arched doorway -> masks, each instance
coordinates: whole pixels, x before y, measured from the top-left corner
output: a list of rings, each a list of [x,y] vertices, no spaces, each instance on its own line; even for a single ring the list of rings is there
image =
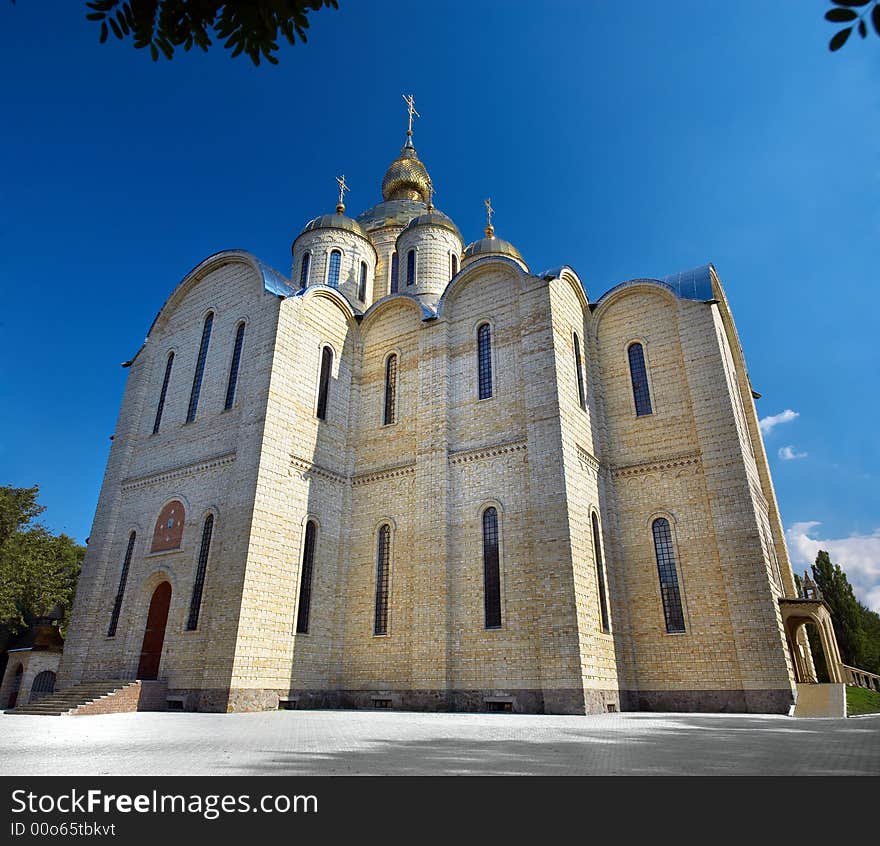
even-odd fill
[[[158,678],[159,669],[172,591],[170,583],[165,581],[158,585],[153,593],[150,603],[137,673],[137,679],[154,680]]]
[[[12,686],[8,699],[7,708],[11,709],[15,708],[22,679],[23,671],[23,665],[19,664],[13,677]]]
[[[779,600],[787,640],[795,671],[796,681],[803,683],[815,683],[817,679],[813,665],[808,659],[800,643],[799,632],[807,624],[813,624],[819,636],[829,683],[844,683],[842,672],[843,665],[828,608],[822,600],[808,599],[785,599]]]
[[[43,697],[53,692],[56,680],[56,673],[50,670],[46,670],[39,673],[35,678],[32,685],[29,702],[34,702]]]

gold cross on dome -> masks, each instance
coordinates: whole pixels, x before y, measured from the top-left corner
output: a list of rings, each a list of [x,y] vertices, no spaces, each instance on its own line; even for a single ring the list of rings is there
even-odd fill
[[[342,205],[344,204],[344,194],[346,191],[350,191],[350,188],[346,182],[344,174],[342,176],[336,177],[336,182],[339,187],[339,204]]]
[[[428,208],[431,209],[433,208],[433,198],[435,191],[432,181],[429,176],[427,184],[428,190]]]
[[[494,229],[492,223],[492,216],[495,210],[492,207],[491,202],[491,198],[488,198],[483,201],[487,211],[487,224],[485,232],[488,237],[492,237],[494,233]]]
[[[408,109],[408,128],[407,135],[412,136],[412,129],[413,117],[420,117],[420,114],[416,110],[414,104],[414,95],[410,94],[411,95],[402,95],[403,99],[407,103]]]

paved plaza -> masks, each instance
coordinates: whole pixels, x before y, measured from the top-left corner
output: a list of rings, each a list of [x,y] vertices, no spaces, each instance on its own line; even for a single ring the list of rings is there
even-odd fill
[[[782,716],[623,713],[592,716],[558,716],[347,711],[282,711],[238,714],[142,713],[70,717],[0,715],[0,772],[12,775],[350,775],[365,774],[420,775],[463,774],[486,775],[802,775],[880,775],[880,716],[833,720],[798,720]]]

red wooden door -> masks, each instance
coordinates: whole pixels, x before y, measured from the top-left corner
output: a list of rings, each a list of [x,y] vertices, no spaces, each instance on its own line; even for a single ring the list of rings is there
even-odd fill
[[[146,680],[157,679],[158,675],[172,590],[170,585],[167,581],[162,583],[155,589],[150,603],[137,674],[137,678]]]

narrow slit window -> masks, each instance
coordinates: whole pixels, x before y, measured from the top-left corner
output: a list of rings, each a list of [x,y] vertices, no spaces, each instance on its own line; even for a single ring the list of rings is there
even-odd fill
[[[361,302],[365,302],[366,296],[367,273],[368,271],[366,262],[362,261],[360,264],[360,272],[357,297]]]
[[[415,284],[416,280],[416,253],[415,249],[410,249],[407,254],[407,266],[406,285],[411,286]]]
[[[502,622],[501,613],[500,570],[498,520],[497,508],[489,507],[483,512],[482,519],[484,582],[484,615],[486,628],[500,628]]]
[[[458,256],[454,253],[450,253],[450,278],[454,278],[458,271]]]
[[[491,329],[488,323],[481,324],[477,331],[478,361],[478,387],[479,399],[491,398],[493,394],[493,381],[491,351]]]
[[[129,536],[128,543],[123,563],[116,595],[107,634],[108,638],[115,636],[116,632],[130,566],[136,537],[136,532],[132,531]]]
[[[582,409],[586,410],[586,399],[579,338],[575,332],[573,336],[574,350],[574,361],[576,373],[579,404]]]
[[[233,353],[228,380],[225,400],[224,409],[228,410],[232,408],[234,403],[238,375],[245,331],[245,322],[238,325],[235,339]]]
[[[646,416],[652,414],[652,408],[644,351],[642,344],[637,342],[630,345],[628,349],[628,355],[634,400],[637,416]]]
[[[394,423],[396,419],[397,375],[397,354],[390,354],[386,360],[385,377],[384,408],[383,423],[386,425]]]
[[[305,289],[308,285],[311,257],[310,252],[305,252],[302,257],[301,263],[300,282],[300,288]]]
[[[313,520],[309,520],[306,525],[303,552],[296,629],[296,633],[308,633],[309,627],[310,608],[316,539],[316,526]]]
[[[684,615],[676,567],[675,555],[670,524],[666,518],[658,518],[652,523],[652,528],[661,594],[667,633],[676,633],[685,632]]]
[[[186,630],[196,630],[198,623],[206,572],[210,551],[214,520],[213,514],[209,514],[204,521],[195,580],[191,600]]]
[[[331,287],[338,289],[341,264],[341,251],[337,249],[333,249],[330,254],[328,269],[328,279],[327,284]]]
[[[326,419],[329,397],[329,391],[333,360],[333,351],[329,346],[325,346],[322,351],[321,364],[319,379],[318,401],[317,405],[316,416],[322,420]]]
[[[159,432],[163,412],[174,359],[174,353],[169,351],[162,385],[154,421],[153,435]]]
[[[208,350],[214,317],[213,313],[209,313],[205,319],[196,365],[188,408],[186,422],[191,422],[195,420]]]
[[[609,630],[609,620],[606,591],[599,522],[596,513],[592,512],[592,527],[594,550],[594,554],[598,584],[598,589],[601,623],[601,630],[607,633]]]
[[[390,287],[390,293],[397,293],[399,288],[399,259],[398,254],[395,250],[391,255]]]
[[[386,635],[388,631],[388,616],[391,552],[391,532],[389,524],[381,526],[378,533],[377,554],[376,583],[374,618],[374,635]]]

